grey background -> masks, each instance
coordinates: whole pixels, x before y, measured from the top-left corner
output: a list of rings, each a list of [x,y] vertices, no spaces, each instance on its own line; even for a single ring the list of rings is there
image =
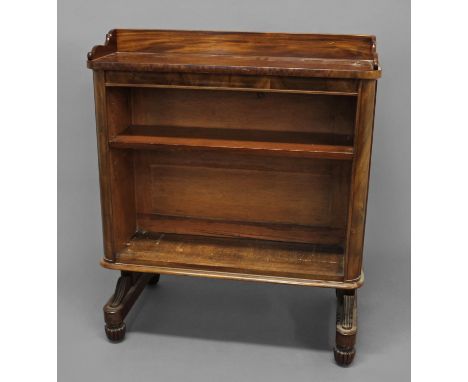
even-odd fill
[[[183,1],[61,0],[59,4],[58,77],[59,198],[58,309],[59,381],[66,381],[241,381],[396,381],[409,381],[410,364],[410,2],[393,0],[316,1],[228,0]],[[356,362],[348,370],[335,366],[332,359],[335,302],[333,290],[164,276],[159,287],[145,291],[127,321],[129,328],[125,342],[115,345],[105,339],[101,307],[112,293],[118,274],[99,267],[102,245],[92,80],[92,73],[85,65],[86,54],[94,44],[103,43],[106,31],[117,28],[151,28],[375,34],[384,77],[379,81],[365,248],[366,283],[359,293],[359,332]]]

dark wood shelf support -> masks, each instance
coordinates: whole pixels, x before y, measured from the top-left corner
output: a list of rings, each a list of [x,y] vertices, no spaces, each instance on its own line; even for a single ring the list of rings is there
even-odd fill
[[[122,271],[121,276],[118,280],[115,291],[113,295],[106,304],[103,309],[104,310],[105,330],[107,336],[110,341],[117,342],[121,341],[125,338],[126,326],[124,319],[130,310],[147,284],[155,285],[159,280],[159,274],[155,275],[146,273],[142,273]]]
[[[348,366],[353,362],[356,350],[355,347],[357,328],[357,295],[356,290],[347,290],[337,289],[336,292],[337,300],[336,323],[336,345],[334,349],[334,358],[338,365],[343,366]]]

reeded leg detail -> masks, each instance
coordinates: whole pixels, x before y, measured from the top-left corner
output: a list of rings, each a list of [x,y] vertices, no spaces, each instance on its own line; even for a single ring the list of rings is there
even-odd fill
[[[357,297],[356,290],[336,290],[337,300],[336,327],[336,345],[334,349],[334,353],[335,361],[341,366],[347,366],[351,364],[355,355],[355,347],[357,328]]]
[[[126,328],[124,320],[133,305],[143,290],[150,280],[152,276],[151,274],[138,273],[134,272],[122,272],[116,286],[114,294],[103,308],[104,312],[105,330],[108,339],[114,342],[118,342],[124,339]]]

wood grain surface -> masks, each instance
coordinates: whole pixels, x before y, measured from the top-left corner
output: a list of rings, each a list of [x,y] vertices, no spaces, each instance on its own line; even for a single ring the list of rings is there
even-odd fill
[[[97,70],[144,71],[199,73],[225,73],[234,74],[295,76],[308,77],[362,78],[373,79],[380,77],[380,70],[376,53],[374,36],[307,34],[224,32],[196,31],[141,30],[130,30],[118,29],[111,32],[112,39],[107,38],[106,45],[94,47],[88,56],[88,67]]]

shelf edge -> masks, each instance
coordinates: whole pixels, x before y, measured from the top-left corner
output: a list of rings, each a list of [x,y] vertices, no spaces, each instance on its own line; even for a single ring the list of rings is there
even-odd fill
[[[357,96],[358,92],[331,91],[321,90],[305,90],[261,88],[231,87],[207,86],[174,85],[145,84],[133,83],[114,83],[106,82],[105,87],[118,87],[141,88],[158,88],[165,89],[198,90],[223,91],[255,92],[256,93],[276,93],[299,94],[319,95],[342,96]]]
[[[100,263],[102,267],[113,270],[128,271],[147,273],[155,273],[173,275],[214,278],[217,279],[225,279],[243,281],[263,282],[281,284],[306,286],[327,288],[346,289],[356,289],[361,287],[364,282],[364,275],[363,271],[357,280],[344,281],[317,280],[274,276],[240,273],[224,272],[208,270],[202,270],[170,267],[132,264],[119,263],[119,262],[112,263],[102,259]]]
[[[366,80],[378,80],[381,76],[381,69],[364,70],[358,71],[338,69],[319,69],[297,68],[269,67],[239,66],[215,66],[179,64],[137,63],[107,62],[99,59],[87,60],[87,68],[94,70],[132,72],[175,72],[179,73],[230,74],[250,75],[255,76],[263,75],[268,76],[294,77],[315,78],[357,79]],[[108,52],[111,54],[116,52]]]
[[[109,141],[110,148],[125,149],[136,149],[145,150],[164,149],[191,150],[195,149],[210,150],[216,150],[239,151],[247,152],[252,154],[275,155],[309,158],[317,158],[343,160],[352,160],[354,157],[354,150],[334,151],[323,151],[318,149],[309,151],[301,149],[271,148],[257,147],[236,146],[197,143],[190,144],[181,142],[138,142],[135,136],[119,135]],[[323,147],[328,145],[319,145]]]

